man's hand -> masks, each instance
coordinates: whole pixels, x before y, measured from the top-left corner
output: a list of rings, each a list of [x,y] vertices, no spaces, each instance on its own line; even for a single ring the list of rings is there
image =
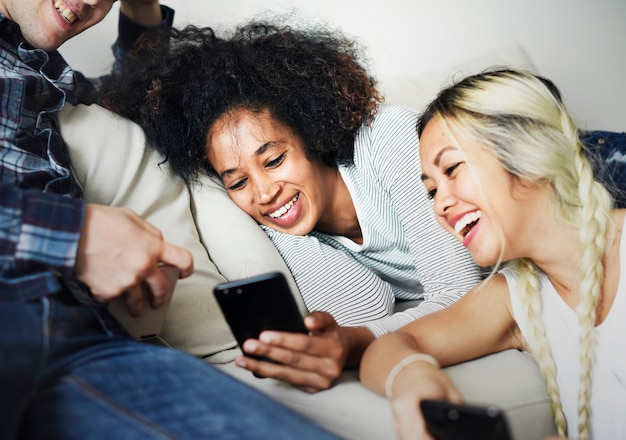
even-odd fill
[[[159,0],[121,0],[120,11],[129,18],[139,24],[146,26],[150,26],[158,23],[163,20]]]
[[[289,383],[303,390],[311,393],[330,388],[346,366],[356,365],[368,344],[374,339],[372,334],[365,328],[340,327],[329,313],[322,312],[313,312],[305,317],[305,324],[311,335],[306,335],[273,331],[265,331],[261,333],[258,340],[250,339],[243,344],[243,352],[268,358],[279,363],[266,362],[247,357],[238,357],[234,362],[239,366],[247,369],[257,376],[275,378]]]
[[[159,266],[164,264],[176,267],[180,270],[180,279],[189,276],[193,270],[193,259],[188,251],[163,241],[161,232],[129,209],[88,204],[86,210],[85,219],[77,253],[75,269],[77,277],[90,288],[93,296],[96,300],[105,303],[116,297],[125,293],[127,302],[132,315],[136,316],[141,313],[146,297],[152,308],[158,308],[168,300],[174,286]]]

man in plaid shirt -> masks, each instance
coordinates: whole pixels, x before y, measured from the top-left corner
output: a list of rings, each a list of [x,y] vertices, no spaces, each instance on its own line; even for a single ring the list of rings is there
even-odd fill
[[[192,270],[192,259],[187,253],[162,242],[160,234],[131,213],[115,208],[90,206],[80,199],[81,191],[71,174],[68,154],[57,126],[55,113],[63,108],[65,103],[91,103],[96,94],[95,86],[80,75],[74,73],[55,49],[66,39],[102,19],[112,5],[112,1],[97,2],[95,7],[72,8],[59,1],[59,8],[48,5],[35,13],[42,17],[31,47],[25,42],[16,23],[5,16],[0,23],[2,34],[0,60],[0,149],[0,173],[1,177],[0,220],[3,226],[0,241],[2,271],[0,275],[1,298],[29,300],[58,292],[64,280],[78,280],[89,286],[95,299],[106,302],[121,291],[129,292],[129,307],[140,310],[144,295],[136,281],[142,278],[150,285],[155,307],[164,300],[163,293],[170,290],[169,284],[157,266],[158,262],[178,266],[185,276]],[[110,257],[109,252],[118,246],[121,259],[126,261],[117,268],[97,259]],[[127,36],[133,33],[124,31],[133,25],[121,14],[122,33]],[[164,10],[171,24],[173,10],[157,6],[157,20]],[[81,242],[81,234],[91,230],[98,232]],[[48,26],[52,28],[60,23],[61,31],[46,32]],[[92,302],[91,295],[79,295],[80,300]],[[66,16],[77,17],[81,16],[71,26]],[[118,40],[116,54],[120,56],[119,46],[130,43]],[[14,15],[27,12],[25,7],[18,7]],[[146,240],[144,248],[138,245],[137,238]],[[92,273],[97,268],[110,273]],[[122,4],[139,5],[144,3],[137,2]]]
[[[153,308],[160,307],[171,293],[172,285],[159,266],[166,263],[179,269],[181,278],[190,275],[194,267],[190,252],[163,241],[160,231],[127,209],[86,204],[71,173],[68,154],[54,115],[68,102],[74,104],[96,97],[94,86],[70,69],[57,50],[62,43],[103,19],[116,0],[0,0],[0,439],[26,438],[101,439],[108,438],[293,438],[294,432],[304,438],[327,438],[327,435],[263,396],[191,356],[173,350],[133,341],[102,304],[123,294],[134,314],[142,310],[145,295]],[[160,6],[157,0],[126,0],[121,3],[121,39],[134,40],[145,28],[139,24],[171,23],[173,11]]]

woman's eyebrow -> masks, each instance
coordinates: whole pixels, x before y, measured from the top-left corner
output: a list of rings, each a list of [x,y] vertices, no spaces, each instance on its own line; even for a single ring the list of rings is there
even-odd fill
[[[274,146],[275,146],[276,142],[272,141],[268,141],[270,142],[266,142],[259,147],[254,153],[255,156],[259,156],[266,152],[268,149]]]
[[[446,152],[450,150],[457,149],[453,146],[445,146],[447,147],[442,148],[436,155],[433,161],[433,164],[437,167],[439,166],[441,159],[442,155]],[[428,179],[429,178],[427,174],[423,173],[421,175],[421,180],[423,181]]]
[[[254,151],[254,156],[259,156],[266,152],[269,149],[280,143],[276,141],[269,141],[261,145],[258,149]],[[236,172],[236,168],[229,168],[231,169],[224,170],[219,176],[221,180],[224,180],[224,178]]]

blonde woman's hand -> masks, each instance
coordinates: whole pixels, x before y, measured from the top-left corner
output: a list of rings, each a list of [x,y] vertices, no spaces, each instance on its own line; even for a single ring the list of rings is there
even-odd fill
[[[426,430],[426,424],[420,409],[420,402],[427,399],[432,400],[446,400],[456,403],[462,403],[462,397],[444,371],[426,362],[414,362],[401,370],[395,378],[391,389],[392,393],[391,404],[397,433],[402,440],[416,439],[425,440],[433,440]]]

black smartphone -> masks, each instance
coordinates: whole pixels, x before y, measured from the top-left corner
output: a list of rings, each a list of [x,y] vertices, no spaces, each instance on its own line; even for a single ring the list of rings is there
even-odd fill
[[[260,333],[265,330],[273,330],[308,334],[302,316],[284,275],[278,271],[249,278],[220,284],[214,288],[214,294],[228,324],[240,347],[242,347],[244,340],[252,338],[257,339]]]
[[[420,406],[429,433],[437,440],[512,440],[506,417],[500,409],[492,406],[478,406],[462,404],[455,404],[447,401],[431,400],[423,400]]]

